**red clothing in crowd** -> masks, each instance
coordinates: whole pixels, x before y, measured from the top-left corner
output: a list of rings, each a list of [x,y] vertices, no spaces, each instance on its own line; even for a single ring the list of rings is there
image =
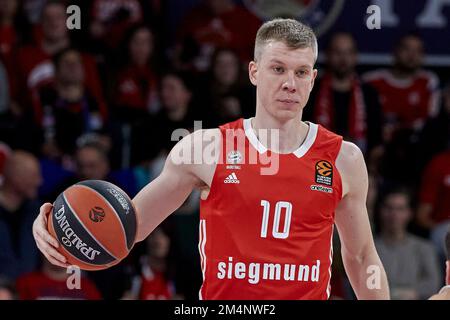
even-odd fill
[[[166,279],[163,273],[152,269],[148,265],[144,265],[142,269],[142,273],[140,279],[141,283],[139,293],[139,300],[168,300],[172,299],[173,295],[173,290],[171,285]]]
[[[364,76],[364,80],[368,82],[374,86],[380,95],[380,99],[385,116],[391,115],[395,117],[401,125],[411,128],[419,128],[427,118],[436,114],[438,110],[437,92],[439,85],[438,77],[432,72],[421,70],[411,79],[400,80],[394,77],[389,70],[383,69],[371,72]]]
[[[439,223],[450,219],[450,150],[449,150],[434,157],[427,166],[424,172],[421,190],[420,191],[420,202],[430,204],[432,205],[433,209],[431,217],[434,222]]]
[[[51,278],[42,272],[34,272],[23,276],[17,280],[17,289],[20,299],[25,300],[56,299],[69,299],[92,300],[96,300],[101,299],[101,296],[94,284],[90,280],[85,277],[82,277],[80,283],[80,289],[68,289],[66,279],[62,280],[56,280]]]
[[[11,96],[14,96],[17,88],[14,75],[14,60],[16,52],[17,38],[16,32],[13,25],[8,26],[0,26],[0,61],[4,64],[6,71],[8,75],[9,85],[9,91]]]
[[[153,73],[150,68],[141,68],[134,66],[128,66],[119,73],[118,78],[115,102],[117,106],[121,107],[144,110],[149,110],[155,107],[157,103],[158,85],[157,77]]]
[[[118,46],[128,28],[133,24],[141,21],[143,16],[141,5],[138,0],[94,0],[91,9],[91,15],[93,23],[99,23],[104,29],[103,33],[99,38],[105,41],[107,45],[114,48]],[[121,10],[126,11],[128,16],[123,17],[119,17]],[[95,33],[93,37],[96,37]]]
[[[51,56],[38,46],[27,46],[19,49],[17,60],[17,73],[22,87],[27,89],[30,94],[35,94],[42,88],[54,82],[54,67],[51,60]],[[102,114],[106,116],[107,110],[105,101],[103,97],[100,79],[94,57],[88,54],[82,53],[82,57],[84,68],[86,86],[99,103]],[[35,99],[37,97],[32,97],[31,100]]]
[[[242,61],[250,61],[253,57],[253,49],[256,33],[261,24],[260,19],[241,6],[236,5],[229,11],[215,16],[205,5],[201,5],[188,13],[179,29],[179,41],[189,36],[193,37],[196,42],[202,46],[201,50],[204,51],[206,47],[212,48],[225,47],[229,47],[237,51]]]

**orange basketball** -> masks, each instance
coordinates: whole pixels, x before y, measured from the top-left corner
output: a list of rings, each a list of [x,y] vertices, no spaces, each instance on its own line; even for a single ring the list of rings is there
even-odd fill
[[[86,180],[71,186],[59,195],[53,205],[53,209],[48,220],[48,231],[61,243],[58,249],[67,259],[69,264],[78,266],[84,270],[99,270],[108,268],[118,263],[127,256],[134,244],[135,240],[137,224],[134,206],[126,193],[113,184],[100,180]]]

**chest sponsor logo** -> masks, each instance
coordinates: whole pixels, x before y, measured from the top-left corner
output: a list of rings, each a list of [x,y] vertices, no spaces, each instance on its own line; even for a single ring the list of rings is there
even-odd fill
[[[328,193],[333,193],[333,189],[329,187],[326,187],[318,185],[311,185],[311,187],[310,187],[312,191],[318,191]]]
[[[315,168],[315,182],[324,185],[330,186],[332,185],[333,175],[333,167],[330,162],[323,160],[321,160],[316,163]]]

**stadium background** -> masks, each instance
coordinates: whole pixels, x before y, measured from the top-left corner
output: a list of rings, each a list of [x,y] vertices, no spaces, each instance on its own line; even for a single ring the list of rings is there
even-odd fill
[[[84,274],[82,290],[67,290],[65,271],[51,266],[40,257],[31,235],[31,224],[43,201],[53,201],[63,189],[81,179],[103,179],[117,184],[132,197],[160,172],[167,152],[174,143],[169,137],[175,128],[193,128],[193,120],[202,120],[204,129],[232,120],[253,115],[256,92],[247,80],[246,65],[251,58],[255,33],[262,21],[275,15],[289,16],[307,22],[317,31],[320,51],[318,66],[320,76],[305,113],[307,120],[318,122],[315,101],[325,75],[336,73],[328,59],[338,45],[329,46],[330,40],[345,41],[351,33],[358,48],[358,61],[355,67],[368,109],[363,142],[352,136],[352,123],[336,116],[335,130],[363,147],[369,171],[370,185],[368,207],[378,250],[386,267],[393,297],[399,299],[426,299],[444,284],[444,255],[441,237],[450,220],[449,124],[450,106],[450,4],[446,1],[382,1],[310,1],[152,0],[96,0],[90,1],[0,0],[0,172],[2,184],[0,188],[0,297],[20,299],[55,298],[91,299],[197,299],[201,278],[197,248],[198,232],[198,196],[196,192],[145,241],[136,245],[129,257],[119,265],[104,271]],[[339,256],[339,240],[335,237],[332,299],[354,299]],[[379,69],[401,68],[392,54],[403,45],[406,62],[419,56],[419,67],[424,70],[422,79],[406,73],[403,83],[392,81],[392,73]],[[77,4],[81,10],[81,30],[66,29],[66,6]],[[366,25],[367,7],[373,3],[381,7],[381,29],[369,30]],[[422,104],[426,110],[405,121],[401,116]],[[349,96],[332,92],[337,97],[351,105]],[[388,91],[397,85],[401,89],[389,96]],[[351,107],[337,111],[352,113]]]

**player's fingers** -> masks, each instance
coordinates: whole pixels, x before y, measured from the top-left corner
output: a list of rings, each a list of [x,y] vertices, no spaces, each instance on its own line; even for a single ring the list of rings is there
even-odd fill
[[[47,242],[53,246],[53,247],[58,248],[59,246],[59,242],[53,237],[50,234],[47,230],[47,227],[43,220],[38,218],[35,222],[33,226],[33,233],[35,237]]]
[[[40,214],[43,219],[45,224],[47,224],[48,215],[50,214],[52,209],[53,209],[53,205],[50,203],[44,203],[40,208]]]
[[[46,254],[59,261],[62,263],[66,263],[66,258],[60,253],[45,241],[41,240],[43,239],[38,238],[36,242],[37,242],[38,246],[43,253]]]
[[[68,264],[63,263],[54,258],[46,252],[47,251],[43,249],[41,244],[39,243],[41,242],[37,242],[37,245],[39,249],[45,257],[51,264],[56,265],[63,268],[67,268],[68,266]]]
[[[63,268],[67,268],[69,265],[62,263],[52,257],[48,255],[46,257],[49,262],[54,265],[56,265]]]
[[[51,264],[61,266],[62,264],[62,263],[53,258],[43,249],[41,243],[40,245],[40,241],[38,241],[36,242],[37,246],[44,256]]]

